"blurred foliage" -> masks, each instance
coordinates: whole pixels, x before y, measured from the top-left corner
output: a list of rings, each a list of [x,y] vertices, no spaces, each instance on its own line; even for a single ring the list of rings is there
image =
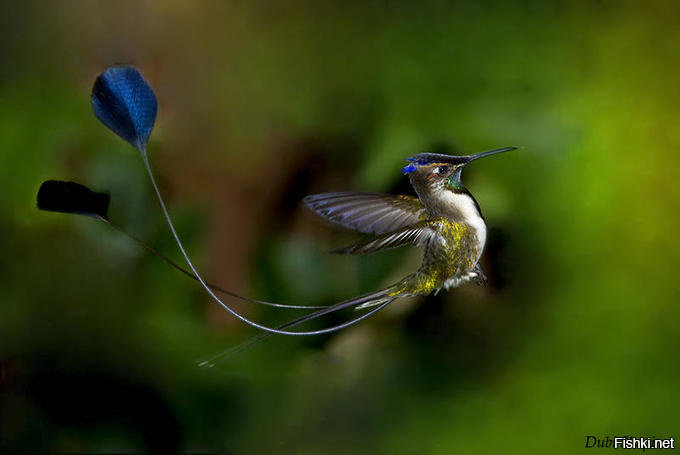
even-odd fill
[[[680,257],[678,233],[680,118],[679,3],[660,1],[540,2],[402,2],[398,1],[176,2],[4,2],[0,23],[0,175],[4,188],[0,201],[0,348],[1,374],[0,438],[8,453],[119,451],[266,453],[572,453],[584,447],[585,435],[679,436],[680,368],[674,359],[680,342],[677,269]],[[399,171],[406,157],[443,143],[463,154],[512,144],[525,148],[471,165],[463,178],[483,208],[491,232],[483,263],[492,283],[485,289],[468,286],[434,297],[398,303],[367,322],[333,336],[299,339],[276,337],[211,369],[199,369],[195,362],[250,337],[254,332],[231,320],[190,281],[94,220],[36,211],[35,194],[41,181],[51,178],[75,180],[112,195],[111,217],[174,258],[179,258],[135,152],[96,121],[90,111],[88,93],[96,75],[116,61],[135,63],[160,97],[160,113],[149,151],[183,237],[209,279],[253,296],[285,302],[330,303],[383,286],[418,266],[419,252],[397,251],[361,258],[325,255],[347,237],[300,208],[304,194],[331,190],[410,191]],[[238,304],[239,310],[271,324],[293,316]]]

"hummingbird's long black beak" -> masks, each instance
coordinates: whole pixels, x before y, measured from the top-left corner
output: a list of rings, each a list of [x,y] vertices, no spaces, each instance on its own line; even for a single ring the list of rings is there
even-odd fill
[[[464,156],[460,156],[432,153],[422,153],[407,159],[411,163],[402,169],[403,174],[408,174],[417,170],[417,165],[426,165],[435,163],[450,164],[458,166],[465,165],[474,160],[491,155],[517,149],[519,147],[505,147],[497,149],[483,152],[476,154]]]
[[[512,147],[507,147],[496,149],[475,154],[466,156],[467,160],[466,160],[465,164],[478,159],[495,154],[501,153],[518,149],[518,147],[510,146]]]

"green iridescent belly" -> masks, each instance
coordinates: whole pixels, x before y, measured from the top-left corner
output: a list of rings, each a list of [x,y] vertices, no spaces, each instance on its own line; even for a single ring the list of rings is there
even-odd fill
[[[460,279],[465,280],[475,268],[482,248],[477,237],[475,229],[464,223],[458,223],[446,218],[436,220],[437,234],[426,244],[422,265],[418,271],[404,280],[402,290],[405,294],[420,295],[427,295],[443,287],[447,281]]]

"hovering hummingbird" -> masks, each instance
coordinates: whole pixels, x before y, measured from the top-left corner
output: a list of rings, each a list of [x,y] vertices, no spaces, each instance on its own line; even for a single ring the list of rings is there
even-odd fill
[[[313,335],[332,332],[352,325],[370,316],[398,298],[429,294],[460,285],[471,280],[483,282],[485,277],[478,263],[486,240],[486,226],[477,202],[461,183],[461,172],[466,165],[479,158],[516,149],[508,147],[466,156],[456,156],[432,153],[422,153],[408,159],[409,164],[401,170],[409,179],[418,197],[369,193],[325,193],[305,197],[304,203],[323,217],[351,229],[374,235],[372,239],[354,244],[337,251],[342,253],[361,254],[407,245],[424,246],[423,262],[418,270],[387,288],[324,307],[280,304],[246,298],[206,282],[196,268],[185,250],[171,219],[153,174],[146,149],[156,119],[157,103],[154,92],[135,68],[127,66],[110,67],[95,80],[91,100],[95,116],[111,130],[138,150],[165,218],[189,269],[185,269],[107,219],[109,197],[72,182],[49,181],[42,186],[38,196],[38,207],[46,210],[89,215],[109,224],[199,283],[213,300],[238,319],[265,332],[247,345],[271,334],[296,335]],[[245,301],[290,309],[313,309],[317,310],[276,327],[269,327],[251,320],[237,312],[217,296],[216,291]],[[288,328],[332,312],[348,308],[360,309],[376,307],[341,324],[316,330],[292,331]],[[202,364],[211,365],[222,354]]]

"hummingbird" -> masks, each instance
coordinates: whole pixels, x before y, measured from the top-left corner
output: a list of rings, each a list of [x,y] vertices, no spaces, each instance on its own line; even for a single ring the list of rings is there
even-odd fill
[[[334,251],[345,254],[364,254],[409,245],[423,246],[424,250],[422,264],[418,270],[385,289],[359,298],[361,302],[354,307],[358,309],[374,306],[396,298],[427,295],[459,286],[471,280],[481,284],[487,281],[479,263],[486,241],[487,231],[485,221],[477,201],[461,182],[462,171],[465,166],[480,158],[517,149],[514,147],[505,147],[470,155],[458,156],[435,153],[420,153],[408,159],[409,164],[401,170],[407,176],[417,196],[344,192],[324,193],[307,196],[303,200],[306,206],[321,216],[346,228],[373,235],[371,238]]]
[[[38,207],[45,210],[87,215],[105,222],[126,235],[182,273],[197,281],[210,297],[225,310],[241,321],[264,332],[251,341],[249,345],[273,334],[304,336],[335,332],[367,318],[399,298],[431,294],[443,289],[459,286],[471,280],[484,282],[485,277],[478,263],[486,241],[486,226],[478,203],[461,182],[462,169],[469,163],[483,157],[516,149],[508,147],[466,156],[457,156],[435,153],[420,153],[408,159],[409,164],[401,170],[408,177],[418,197],[372,193],[325,193],[308,196],[302,200],[313,211],[335,223],[374,236],[336,251],[348,254],[362,254],[408,245],[424,247],[423,262],[418,270],[386,288],[323,307],[279,304],[247,298],[206,282],[191,260],[175,228],[153,173],[147,152],[147,144],[155,123],[158,104],[154,92],[138,71],[131,66],[115,66],[109,68],[97,77],[92,89],[91,102],[95,116],[114,133],[138,150],[164,217],[188,268],[183,268],[113,223],[107,216],[109,197],[72,182],[50,181],[38,193]],[[283,308],[316,310],[276,327],[265,326],[242,315],[217,296],[216,292],[250,302]],[[327,314],[345,309],[362,309],[371,307],[368,311],[335,326],[312,330],[286,330],[291,327]],[[222,354],[201,365],[212,365]]]

